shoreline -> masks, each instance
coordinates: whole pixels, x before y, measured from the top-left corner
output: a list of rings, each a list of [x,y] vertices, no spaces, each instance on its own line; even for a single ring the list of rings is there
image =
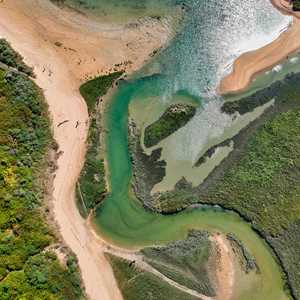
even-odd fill
[[[140,68],[154,50],[166,44],[170,37],[170,32],[165,23],[147,19],[136,27],[115,27],[111,25],[113,30],[108,30],[107,25],[103,26],[73,12],[62,10],[47,1],[5,1],[0,3],[0,36],[10,42],[13,48],[23,56],[26,64],[33,67],[36,75],[35,83],[43,90],[49,109],[53,135],[59,146],[60,156],[57,161],[58,168],[53,178],[52,200],[51,204],[60,235],[67,246],[76,254],[85,291],[89,299],[94,300],[99,299],[99,294],[103,300],[121,300],[122,296],[119,290],[110,265],[104,255],[104,248],[99,246],[99,242],[95,239],[86,222],[80,215],[75,202],[75,185],[83,164],[86,150],[86,141],[88,129],[88,114],[86,105],[79,93],[79,85],[88,78],[111,72],[118,64],[131,61],[126,67],[126,72],[132,72]],[[60,127],[56,124],[69,120]],[[80,125],[75,127],[77,120]]]
[[[286,59],[290,55],[297,53],[300,49],[300,13],[298,18],[294,14],[293,22],[288,29],[282,32],[277,39],[265,46],[256,50],[244,53],[234,61],[232,71],[221,80],[218,89],[218,93],[222,95],[237,94],[245,90],[257,75],[262,73],[270,69]],[[285,10],[285,13],[280,8],[281,6],[277,3],[282,0],[272,0],[273,5],[281,12],[290,15],[292,12]]]

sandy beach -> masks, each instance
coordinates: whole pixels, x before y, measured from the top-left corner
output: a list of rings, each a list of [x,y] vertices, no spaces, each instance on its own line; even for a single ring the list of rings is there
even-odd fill
[[[168,26],[156,20],[148,19],[135,26],[121,26],[108,28],[107,24],[103,26],[71,11],[62,11],[47,1],[37,0],[11,0],[0,3],[0,37],[8,40],[12,45],[24,58],[27,64],[34,67],[36,75],[36,83],[43,89],[46,100],[48,104],[53,127],[53,133],[62,154],[58,160],[58,169],[55,174],[53,184],[53,212],[62,238],[65,242],[77,256],[82,277],[89,299],[96,300],[118,300],[122,298],[110,266],[104,256],[104,249],[87,226],[86,221],[81,218],[75,204],[74,194],[75,184],[83,164],[86,148],[85,144],[88,126],[88,114],[86,105],[78,91],[80,84],[90,76],[108,72],[113,69],[115,64],[123,64],[128,72],[138,69],[145,61],[153,51],[166,43],[169,37]],[[58,123],[68,120],[64,125],[57,127]],[[79,122],[78,128],[74,128],[77,121]]]
[[[262,48],[257,50],[245,53],[235,60],[232,71],[229,75],[224,77],[220,84],[219,89],[220,94],[224,94],[237,93],[245,90],[256,75],[271,68],[287,58],[290,55],[297,52],[300,48],[300,19],[294,16],[293,22],[290,27],[279,36],[276,40]]]

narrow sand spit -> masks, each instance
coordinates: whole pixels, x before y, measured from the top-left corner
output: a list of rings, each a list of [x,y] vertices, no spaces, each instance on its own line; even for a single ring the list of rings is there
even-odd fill
[[[217,248],[218,256],[217,266],[216,273],[217,295],[215,299],[218,300],[231,300],[233,295],[234,285],[235,280],[234,277],[235,277],[234,264],[233,265],[234,259],[232,249],[228,241],[224,235],[218,233],[213,235],[211,239],[215,244]]]
[[[107,72],[117,64],[127,61],[127,71],[132,71],[139,68],[153,50],[160,47],[166,43],[169,37],[168,26],[152,19],[148,19],[134,26],[108,28],[107,24],[103,26],[73,12],[60,10],[48,1],[42,0],[9,0],[0,3],[0,37],[6,38],[19,53],[24,57],[27,64],[34,67],[36,75],[36,82],[43,90],[48,103],[53,126],[53,133],[62,154],[58,160],[58,169],[54,177],[53,203],[54,215],[62,237],[67,244],[77,256],[87,294],[91,300],[109,300],[122,299],[110,266],[104,256],[104,250],[79,214],[75,204],[74,196],[75,184],[83,164],[85,152],[85,143],[88,125],[88,117],[87,108],[78,91],[81,82],[85,80],[87,76]],[[65,120],[69,120],[58,128],[57,125]],[[79,128],[74,128],[78,120]]]
[[[284,32],[273,42],[260,49],[243,54],[238,58],[235,61],[233,65],[233,71],[220,82],[219,91],[222,94],[236,93],[242,91],[249,85],[251,81],[257,74],[266,70],[274,66],[281,61],[287,58],[287,56],[294,53],[300,49],[300,19],[294,17],[293,22],[289,28]]]

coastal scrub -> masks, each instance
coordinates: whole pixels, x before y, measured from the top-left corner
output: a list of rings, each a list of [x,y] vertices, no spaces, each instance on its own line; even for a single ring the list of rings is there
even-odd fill
[[[90,210],[94,208],[105,198],[107,191],[105,176],[105,171],[104,160],[101,154],[101,113],[99,108],[102,103],[99,98],[106,94],[109,88],[111,88],[115,80],[119,78],[124,72],[120,70],[119,72],[115,72],[108,75],[101,76],[86,82],[80,88],[80,92],[87,104],[90,116],[90,125],[87,143],[88,147],[84,165],[77,183],[76,196],[77,194],[77,205],[82,216],[87,217]]]
[[[58,240],[45,221],[45,214],[42,210],[45,194],[45,187],[47,163],[47,153],[54,144],[51,135],[47,109],[41,91],[26,75],[12,71],[0,70],[0,294],[2,300],[21,299],[81,299],[83,295],[76,260],[71,264],[62,264],[54,253],[46,248]],[[70,256],[66,255],[68,261]]]
[[[174,104],[169,106],[159,119],[147,127],[146,128],[144,134],[144,143],[146,147],[151,147],[155,145],[182,127],[187,124],[188,121],[192,119],[196,112],[196,108],[194,106],[186,104]]]
[[[208,270],[208,264],[209,258],[212,254],[212,246],[209,237],[209,233],[194,230],[190,231],[186,239],[173,242],[161,247],[153,247],[145,248],[141,251],[145,258],[145,261],[153,267],[169,278],[180,284],[207,296],[215,296],[215,292],[209,277]]]
[[[183,292],[163,281],[159,278],[151,273],[142,270],[137,267],[135,267],[134,263],[118,257],[111,255],[106,255],[110,262],[112,266],[114,274],[118,282],[119,287],[122,293],[124,300],[142,299],[147,300],[164,300],[168,299],[177,300],[199,300],[199,298],[195,297]]]

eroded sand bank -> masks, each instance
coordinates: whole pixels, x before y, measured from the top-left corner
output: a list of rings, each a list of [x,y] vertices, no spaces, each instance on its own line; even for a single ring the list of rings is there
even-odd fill
[[[55,174],[53,196],[53,205],[54,215],[62,237],[66,243],[78,257],[79,264],[87,294],[90,299],[113,300],[122,298],[113,275],[111,268],[104,256],[104,248],[87,227],[86,223],[79,214],[74,199],[75,184],[83,164],[86,147],[85,143],[88,126],[88,115],[86,105],[78,91],[80,85],[88,76],[108,72],[113,68],[115,64],[125,63],[127,71],[138,69],[153,50],[162,46],[168,41],[169,33],[167,25],[152,19],[148,19],[133,26],[121,26],[109,28],[107,24],[103,26],[73,12],[60,10],[48,1],[38,0],[8,0],[0,3],[0,37],[6,38],[19,53],[24,57],[27,64],[34,67],[36,75],[36,83],[43,89],[49,108],[52,121],[54,136],[62,153],[58,160],[58,169]],[[65,120],[69,121],[57,128],[57,124]],[[78,120],[79,128],[74,128]]]
[[[300,49],[300,19],[294,16],[293,22],[288,29],[281,34],[276,40],[262,48],[257,50],[245,53],[235,60],[232,72],[228,75],[224,77],[220,84],[219,89],[220,94],[238,93],[245,90],[255,76],[260,73],[274,66],[283,60],[287,58],[287,56],[296,52]]]

